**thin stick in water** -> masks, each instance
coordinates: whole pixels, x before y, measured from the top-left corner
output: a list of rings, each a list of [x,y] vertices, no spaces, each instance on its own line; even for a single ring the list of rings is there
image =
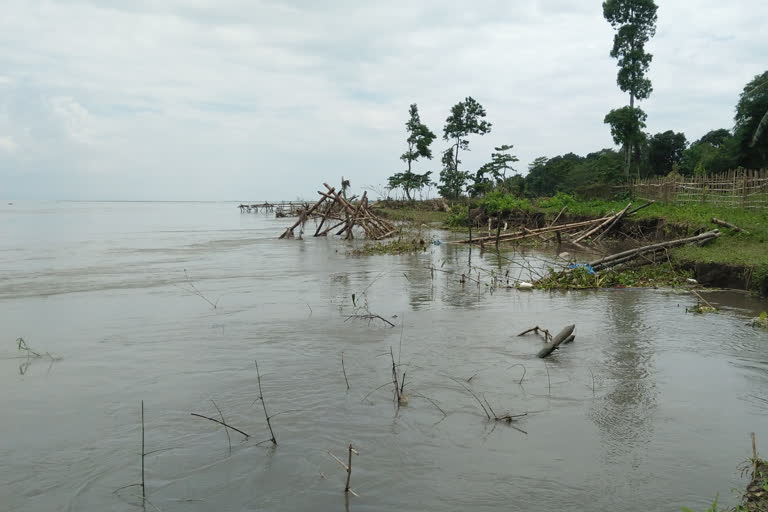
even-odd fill
[[[270,433],[272,442],[275,447],[278,443],[275,436],[271,425],[270,416],[268,415],[263,395],[259,369],[257,360],[255,362],[256,370],[259,389],[259,400],[261,401]]]
[[[231,456],[232,448],[231,441],[231,437],[229,434],[229,428],[226,424],[226,421],[224,417],[222,412],[213,399],[211,399],[211,401],[214,406],[219,413],[220,417],[221,417],[221,421],[225,426],[225,432],[227,436],[228,442],[229,453]]]
[[[195,413],[189,413],[193,416],[205,419],[220,424],[225,427],[233,430],[241,434],[247,438],[251,436],[241,430],[230,425],[217,419],[206,416],[201,414]]]
[[[347,388],[347,390],[350,390],[350,387],[345,369],[343,353],[343,350],[341,353],[341,363],[344,376]]]
[[[345,493],[349,493],[351,491],[350,486],[351,473],[352,459],[352,453],[358,454],[358,452],[354,449],[352,444],[350,444],[348,450],[347,478],[346,479],[345,489]]]
[[[144,414],[144,403],[142,399],[141,404],[141,478],[142,500],[146,500],[145,483],[145,466],[144,462],[145,454],[145,437]]]

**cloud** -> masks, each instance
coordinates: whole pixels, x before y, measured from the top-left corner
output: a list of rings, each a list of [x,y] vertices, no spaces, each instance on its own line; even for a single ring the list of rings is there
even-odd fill
[[[4,136],[0,136],[0,151],[4,151],[8,153],[12,153],[15,152],[18,146],[11,137]]]
[[[82,197],[129,199],[266,199],[310,197],[320,182],[351,176],[353,185],[380,184],[400,168],[408,104],[418,102],[424,121],[439,134],[451,105],[471,94],[486,107],[494,132],[471,142],[472,151],[461,159],[470,170],[479,167],[497,144],[514,144],[522,169],[537,156],[588,152],[612,145],[608,128],[601,122],[606,112],[627,102],[615,84],[616,64],[608,55],[614,31],[603,19],[600,4],[553,0],[518,2],[479,0],[471,6],[436,0],[386,2],[279,0],[178,0],[121,2],[117,0],[6,0],[0,24],[0,132],[15,144],[12,158],[0,159],[0,175],[4,190],[14,194],[13,176],[36,172],[41,184],[33,194],[58,198],[64,192]],[[768,14],[768,5],[704,0],[696,10],[683,0],[669,0],[660,5],[658,33],[651,44],[654,93],[644,104],[651,132],[674,129],[695,139],[710,129],[731,126],[734,107],[743,84],[765,69],[760,41],[752,36]],[[419,163],[419,169],[438,171],[439,162]],[[46,189],[45,181],[72,186]]]

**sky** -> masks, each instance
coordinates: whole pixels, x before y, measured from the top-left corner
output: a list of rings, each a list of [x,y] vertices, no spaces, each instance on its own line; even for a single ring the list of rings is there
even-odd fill
[[[449,0],[129,0],[3,0],[0,15],[0,199],[163,200],[262,200],[312,198],[323,185],[349,178],[354,190],[382,191],[389,175],[402,170],[409,104],[418,103],[422,119],[438,136],[433,147],[437,159],[416,163],[414,171],[440,173],[439,152],[449,145],[440,138],[451,106],[469,96],[482,103],[493,126],[490,134],[470,138],[470,152],[462,156],[463,167],[473,171],[488,160],[495,145],[512,144],[522,173],[534,158],[573,152],[582,155],[614,145],[603,119],[606,113],[629,102],[616,85],[616,63],[609,55],[614,32],[603,18],[600,0],[478,0],[459,2]],[[745,84],[768,68],[764,37],[768,6],[763,0],[659,0],[657,34],[647,48],[654,55],[649,74],[655,91],[639,105],[648,113],[647,132],[683,131],[691,141],[716,128],[732,128],[735,103]]]

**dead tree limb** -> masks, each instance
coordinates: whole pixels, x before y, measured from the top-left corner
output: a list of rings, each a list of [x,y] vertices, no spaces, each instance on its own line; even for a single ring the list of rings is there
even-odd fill
[[[575,328],[575,325],[569,325],[562,330],[549,342],[538,352],[537,357],[541,358],[545,358],[551,354],[555,350],[571,335]]]
[[[751,233],[733,224],[723,220],[717,218],[713,218],[712,221],[715,224],[730,228],[734,231],[738,232],[742,232],[748,235]]]
[[[261,401],[265,415],[266,420],[270,433],[271,437],[270,441],[276,446],[278,443],[274,434],[271,423],[271,417],[268,415],[263,395],[262,389],[259,369],[257,360],[255,363],[257,374],[257,378],[259,390],[259,395],[258,399]]]
[[[547,329],[540,328],[538,325],[534,327],[526,330],[517,335],[519,336],[518,337],[522,336],[531,332],[535,332],[536,334],[540,334],[539,331],[540,331],[545,334],[544,335],[545,341],[552,339],[552,335],[550,333]]]

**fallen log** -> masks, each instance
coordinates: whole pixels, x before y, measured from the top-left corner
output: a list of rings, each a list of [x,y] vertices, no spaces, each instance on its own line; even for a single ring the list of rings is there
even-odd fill
[[[716,229],[693,237],[658,243],[625,251],[604,257],[590,262],[589,265],[596,271],[611,267],[620,263],[624,263],[641,255],[647,253],[693,243],[708,242],[720,236],[720,231]]]
[[[723,220],[717,218],[713,218],[712,221],[715,224],[730,228],[734,231],[738,232],[742,232],[748,235],[750,234],[749,232],[733,224]]]
[[[537,353],[537,358],[545,358],[551,354],[554,351],[559,348],[559,345],[566,341],[571,335],[575,329],[575,325],[569,325],[562,330],[549,342]]]

